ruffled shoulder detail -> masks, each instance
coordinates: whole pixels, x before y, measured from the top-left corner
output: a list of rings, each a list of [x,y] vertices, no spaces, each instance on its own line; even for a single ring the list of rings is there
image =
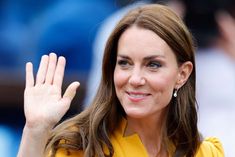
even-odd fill
[[[224,157],[224,152],[222,144],[218,138],[214,137],[208,137],[210,138],[205,138],[202,142],[198,150],[196,157]]]

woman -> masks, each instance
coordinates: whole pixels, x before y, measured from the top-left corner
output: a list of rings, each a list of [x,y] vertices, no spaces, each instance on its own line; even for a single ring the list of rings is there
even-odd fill
[[[32,72],[32,64],[27,62],[26,69],[25,108],[26,121],[21,144],[18,156],[55,156],[60,157],[69,156],[73,157],[82,156],[91,157],[96,156],[101,157],[108,156],[121,157],[119,156],[182,157],[223,156],[223,150],[221,145],[216,138],[211,138],[201,141],[197,127],[197,118],[195,94],[195,76],[194,49],[191,35],[179,17],[167,7],[155,4],[156,5],[146,5],[131,11],[118,23],[107,42],[103,60],[103,65],[102,80],[95,98],[91,105],[81,113],[73,118],[66,121],[52,129],[65,113],[68,109],[79,83],[75,82],[70,85],[63,96],[61,98],[61,87],[65,63],[65,59],[60,57],[57,63],[57,58],[55,54],[42,57],[35,84]]]

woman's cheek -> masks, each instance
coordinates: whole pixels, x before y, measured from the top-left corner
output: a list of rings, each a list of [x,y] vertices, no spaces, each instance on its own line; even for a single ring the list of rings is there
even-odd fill
[[[168,76],[162,75],[156,75],[154,76],[148,77],[149,81],[147,82],[152,85],[151,86],[154,90],[159,91],[167,91],[171,92],[171,90],[173,90],[175,82],[174,84],[174,82],[173,75],[166,75]]]
[[[122,71],[124,70],[116,69],[115,68],[114,75],[114,80],[115,86],[119,86],[119,87],[126,83],[128,79],[128,72]]]

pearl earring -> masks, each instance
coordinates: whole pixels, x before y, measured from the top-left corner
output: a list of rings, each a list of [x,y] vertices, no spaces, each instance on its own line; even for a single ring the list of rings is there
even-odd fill
[[[173,95],[176,99],[177,95],[178,90],[176,89],[174,89],[174,91]]]

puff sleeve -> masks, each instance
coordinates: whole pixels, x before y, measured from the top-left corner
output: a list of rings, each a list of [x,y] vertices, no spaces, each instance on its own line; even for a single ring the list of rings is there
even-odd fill
[[[208,137],[210,138],[206,138],[201,144],[196,155],[196,157],[224,157],[224,151],[222,145],[222,144],[219,140],[218,138],[212,137]]]

